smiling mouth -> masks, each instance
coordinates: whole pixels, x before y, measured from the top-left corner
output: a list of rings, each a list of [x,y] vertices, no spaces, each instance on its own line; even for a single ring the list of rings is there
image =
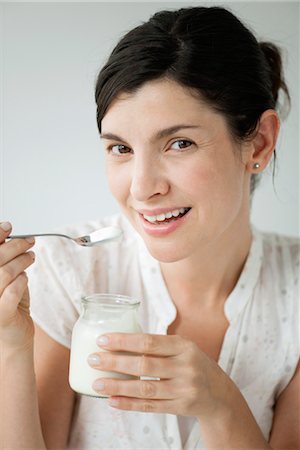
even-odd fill
[[[189,207],[184,207],[182,208],[170,211],[157,215],[146,215],[142,214],[143,218],[149,223],[156,225],[159,225],[167,223],[173,222],[181,218],[189,212],[191,208]]]

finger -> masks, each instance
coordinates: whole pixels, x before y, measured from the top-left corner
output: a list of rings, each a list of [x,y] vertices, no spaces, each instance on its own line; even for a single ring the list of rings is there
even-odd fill
[[[135,398],[150,399],[175,399],[173,384],[171,380],[131,380],[109,379],[102,378],[95,381],[92,388],[97,392],[111,396],[123,396]]]
[[[17,257],[13,260],[1,267],[0,268],[0,297],[4,291],[7,287],[14,279],[34,262],[35,257],[34,252],[30,251]]]
[[[173,378],[174,374],[178,373],[178,362],[176,361],[176,357],[171,357],[167,358],[163,357],[155,357],[143,355],[125,355],[108,352],[101,352],[90,355],[88,362],[93,368],[105,371],[110,371],[132,375],[137,376],[143,376],[165,378]]]
[[[25,252],[34,245],[35,241],[34,238],[28,238],[28,240],[26,239],[13,239],[5,243],[0,246],[0,266],[4,265],[16,257],[20,255]]]
[[[11,319],[15,314],[17,308],[27,288],[28,280],[27,276],[25,272],[23,272],[5,289],[1,297],[0,302],[0,326],[5,326]]]
[[[12,228],[12,224],[11,226],[10,222],[1,222],[0,225],[0,244],[5,241],[5,240],[10,233]]]
[[[167,335],[123,333],[109,333],[99,337],[97,341],[98,345],[110,351],[125,351],[150,355],[169,356],[181,354],[185,349],[187,344],[186,340],[177,335]]]
[[[178,410],[178,404],[176,400],[164,400],[140,399],[127,397],[111,397],[108,401],[110,406],[123,410],[134,411],[146,412],[153,413],[164,413],[175,414]]]
[[[22,298],[18,306],[18,308],[29,313],[30,311],[30,298],[28,286],[28,281],[26,287],[22,294]],[[26,272],[24,272],[26,276],[27,276]],[[28,280],[28,277],[27,278]]]

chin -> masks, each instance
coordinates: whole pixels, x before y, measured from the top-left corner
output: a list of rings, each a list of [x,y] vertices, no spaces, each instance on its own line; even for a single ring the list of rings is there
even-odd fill
[[[168,242],[161,240],[157,240],[157,242],[152,242],[154,240],[144,239],[145,244],[151,256],[160,262],[165,263],[170,263],[177,262],[186,258],[192,253],[192,249],[190,252],[186,246],[174,245],[174,241],[172,242]]]

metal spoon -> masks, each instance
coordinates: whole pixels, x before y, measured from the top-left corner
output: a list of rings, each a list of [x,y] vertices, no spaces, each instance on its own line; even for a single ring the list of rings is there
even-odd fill
[[[69,236],[64,234],[54,233],[27,234],[19,235],[14,235],[8,236],[8,239],[21,239],[30,237],[51,236],[55,236],[69,239],[81,246],[90,247],[100,245],[105,242],[111,241],[121,237],[123,233],[122,230],[116,227],[110,226],[111,227],[106,227],[95,231],[87,235],[82,236],[75,238]]]

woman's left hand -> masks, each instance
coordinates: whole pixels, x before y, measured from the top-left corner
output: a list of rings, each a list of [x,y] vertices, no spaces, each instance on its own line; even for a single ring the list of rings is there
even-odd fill
[[[100,363],[91,367],[105,371],[113,371],[140,377],[156,377],[160,380],[135,379],[129,380],[106,378],[99,378],[92,387],[100,394],[104,394],[110,397],[109,401],[110,405],[123,410],[130,410],[146,412],[165,413],[188,416],[204,417],[216,412],[226,401],[226,394],[230,380],[218,365],[203,352],[199,348],[196,344],[177,335],[167,335],[112,333],[101,337],[107,340],[107,344],[98,344],[107,351],[94,354],[100,357]],[[114,352],[130,352],[131,354],[119,354]]]

